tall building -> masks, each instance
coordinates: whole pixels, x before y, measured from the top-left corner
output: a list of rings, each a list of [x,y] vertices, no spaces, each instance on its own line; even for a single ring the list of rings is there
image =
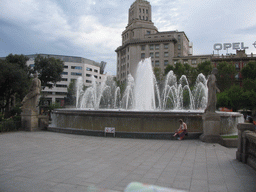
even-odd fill
[[[46,57],[51,57],[62,60],[64,63],[64,70],[62,74],[62,80],[59,82],[57,82],[56,86],[50,89],[47,87],[41,91],[42,95],[47,99],[48,104],[55,103],[55,102],[63,104],[64,103],[64,99],[67,95],[67,89],[69,85],[72,80],[77,80],[78,77],[82,77],[84,82],[84,86],[88,86],[92,85],[92,77],[94,77],[95,81],[100,84],[102,82],[103,82],[106,76],[104,73],[105,65],[106,67],[106,62],[103,62],[99,63],[85,58],[79,57],[59,55],[39,54],[41,56]],[[34,54],[32,55],[26,55],[29,59],[26,64],[32,67],[34,66],[34,61],[36,57],[38,54]]]
[[[128,15],[128,23],[125,30],[122,33],[122,45],[115,50],[117,54],[117,80],[123,83],[126,79],[128,74],[130,74],[134,77],[138,62],[145,58],[151,57],[153,67],[159,67],[163,73],[166,66],[169,64],[174,65],[173,58],[178,57],[188,56],[192,54],[192,43],[190,43],[188,38],[184,32],[175,31],[171,31],[159,32],[152,21],[152,17],[151,6],[149,2],[145,0],[136,0],[130,7]]]

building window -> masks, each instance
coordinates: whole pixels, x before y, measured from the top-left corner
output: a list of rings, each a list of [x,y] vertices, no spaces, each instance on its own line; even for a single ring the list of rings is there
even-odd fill
[[[71,69],[75,69],[82,70],[82,67],[80,66],[71,66]]]
[[[141,20],[141,16],[139,16],[140,21]]]
[[[159,58],[159,52],[156,52],[155,54],[155,58]]]
[[[98,73],[98,70],[96,69],[94,69],[94,72]]]
[[[80,76],[82,76],[82,73],[75,72],[71,72],[71,75]]]
[[[60,84],[56,84],[56,87],[61,87],[66,88],[67,86],[68,85]]]
[[[145,50],[145,45],[142,45],[141,48],[141,50]]]
[[[148,21],[148,17],[146,15],[146,21]]]
[[[159,66],[159,61],[157,59],[155,62],[155,66]]]
[[[151,31],[147,31],[147,34],[151,34]]]
[[[177,64],[179,62],[176,60],[174,60],[174,64]]]
[[[61,81],[68,81],[68,79],[66,78],[62,78]]]
[[[164,52],[164,57],[168,57],[169,53],[168,55],[168,52]]]
[[[240,67],[238,63],[235,64],[236,69],[240,69]]]
[[[179,43],[178,48],[179,51],[181,49],[181,45]]]
[[[192,64],[196,64],[197,62],[194,58],[191,62]]]
[[[184,60],[183,63],[184,64],[188,64],[188,60]]]
[[[92,81],[88,80],[86,80],[86,83],[92,83]]]
[[[86,70],[88,71],[92,71],[92,68],[87,67]]]
[[[154,58],[154,53],[152,51],[150,54],[151,59],[152,58]]]
[[[178,35],[178,41],[180,41],[181,37],[180,39],[180,35]]]
[[[64,68],[68,68],[68,66],[66,65],[64,65]]]
[[[141,7],[139,10],[140,14],[141,12]]]
[[[148,9],[146,9],[146,13],[148,14]]]
[[[145,57],[145,53],[141,53],[141,59],[144,59]]]
[[[68,72],[62,72],[62,75],[68,75]]]
[[[86,74],[86,77],[91,77],[91,74]]]
[[[67,95],[67,93],[65,92],[57,92],[54,94],[59,95]]]
[[[150,50],[154,50],[154,45],[150,45]]]
[[[154,65],[154,61],[151,61],[152,65],[153,67]]]
[[[157,44],[156,46],[155,44],[155,49],[158,50],[159,50],[159,44]]]
[[[164,49],[168,49],[169,48],[169,44],[164,44]]]
[[[98,76],[95,75],[94,76],[97,80]]]
[[[164,64],[165,66],[169,64],[168,60],[164,60]]]

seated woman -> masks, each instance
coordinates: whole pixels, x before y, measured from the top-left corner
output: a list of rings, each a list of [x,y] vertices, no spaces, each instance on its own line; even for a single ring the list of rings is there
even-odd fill
[[[178,140],[182,140],[187,133],[187,126],[185,122],[184,123],[182,119],[179,120],[180,125],[179,129],[176,131],[175,132],[174,136],[173,134],[174,137],[178,135]]]

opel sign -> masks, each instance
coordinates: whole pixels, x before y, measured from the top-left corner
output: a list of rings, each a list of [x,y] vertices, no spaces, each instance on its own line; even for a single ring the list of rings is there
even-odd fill
[[[244,42],[240,42],[242,43],[222,43],[224,44],[218,43],[214,44],[213,48],[218,51],[224,49],[222,50],[226,50],[230,48],[231,48],[235,50],[240,49],[247,49],[249,48],[244,46]]]

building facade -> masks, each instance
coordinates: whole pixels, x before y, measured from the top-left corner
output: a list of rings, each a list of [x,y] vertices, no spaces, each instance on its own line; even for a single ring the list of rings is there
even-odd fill
[[[159,67],[163,73],[165,68],[168,64],[172,65],[174,64],[173,57],[183,57],[192,55],[192,43],[190,43],[188,38],[184,32],[174,31],[159,32],[152,21],[152,17],[151,6],[149,2],[145,0],[136,0],[130,7],[129,11],[128,22],[126,28],[122,34],[122,45],[115,50],[117,54],[117,80],[123,83],[127,79],[127,75],[130,74],[134,77],[136,71],[137,65],[142,59],[146,58],[151,57],[153,67]]]
[[[250,54],[246,54],[245,50],[236,50],[236,54],[218,55],[212,55],[211,57],[211,61],[214,67],[218,67],[216,66],[221,62],[225,62],[233,64],[235,66],[237,73],[235,77],[238,82],[242,87],[242,78],[241,71],[244,66],[250,62],[256,62],[256,55],[252,53]]]
[[[106,62],[103,62],[99,63],[85,58],[79,57],[70,56],[56,55],[43,54],[39,54],[41,56],[46,57],[51,57],[62,60],[64,63],[64,70],[62,74],[62,80],[59,82],[57,82],[56,86],[50,89],[47,87],[41,91],[43,96],[45,97],[48,103],[49,104],[57,102],[57,103],[61,103],[63,106],[64,99],[67,95],[67,89],[72,80],[76,81],[78,77],[82,77],[85,86],[89,86],[93,84],[92,83],[93,79],[94,79],[96,83],[100,83],[104,81],[106,76],[104,73],[105,65],[106,67]],[[32,67],[34,66],[34,61],[36,57],[38,54],[33,54],[35,55],[26,55],[29,59],[26,64]]]

